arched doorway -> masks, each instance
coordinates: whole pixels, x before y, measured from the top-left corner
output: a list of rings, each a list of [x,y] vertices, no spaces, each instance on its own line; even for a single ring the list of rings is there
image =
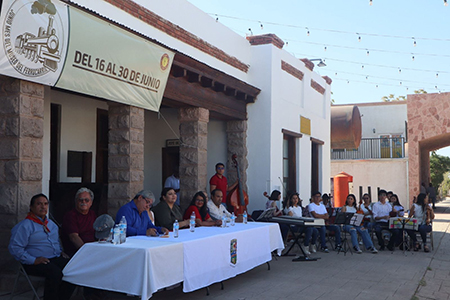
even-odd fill
[[[409,164],[408,170],[409,176],[409,198],[411,204],[413,196],[419,194],[421,182],[430,183],[430,162],[429,155],[430,151],[436,150],[450,145],[450,93],[434,94],[415,94],[407,96],[408,134]]]

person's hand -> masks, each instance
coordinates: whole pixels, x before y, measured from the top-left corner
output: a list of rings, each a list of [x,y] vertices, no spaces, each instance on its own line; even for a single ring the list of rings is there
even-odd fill
[[[158,236],[158,233],[156,229],[154,228],[149,228],[148,230],[147,228],[146,235],[149,236]]]
[[[220,220],[215,220],[215,226],[221,226],[222,225],[222,221]]]
[[[67,253],[62,252],[61,255],[62,257],[66,259],[70,259],[69,255],[65,254]]]
[[[168,235],[169,234],[169,230],[167,228],[161,227],[161,231],[162,231],[164,235]]]
[[[34,262],[34,265],[45,264],[51,263],[50,262],[50,260],[48,258],[42,257],[37,257]]]

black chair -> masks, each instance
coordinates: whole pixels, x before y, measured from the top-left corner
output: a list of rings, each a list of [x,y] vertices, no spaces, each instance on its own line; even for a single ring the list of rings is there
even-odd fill
[[[33,296],[33,300],[37,298],[38,299],[40,299],[44,297],[39,295],[37,291],[39,289],[40,283],[45,281],[45,277],[38,276],[28,275],[25,269],[22,264],[18,262],[19,267],[18,270],[17,277],[16,277],[12,292],[11,293],[10,299],[13,299],[16,288],[18,283],[20,279],[20,277],[24,277],[28,283],[32,290],[34,294]],[[39,281],[39,285],[36,289],[33,284],[31,279],[38,281]]]

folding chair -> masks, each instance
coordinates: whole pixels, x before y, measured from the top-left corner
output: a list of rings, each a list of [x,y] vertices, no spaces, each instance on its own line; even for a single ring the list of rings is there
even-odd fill
[[[21,276],[25,277],[34,294],[33,296],[33,300],[37,297],[37,299],[40,299],[44,296],[39,296],[38,292],[37,294],[37,289],[39,289],[39,285],[38,288],[35,288],[31,280],[31,279],[35,280],[39,280],[39,283],[46,280],[45,279],[44,277],[38,276],[28,275],[22,264],[18,262],[19,267],[16,279],[11,294],[10,299],[13,299],[16,288],[18,283]]]

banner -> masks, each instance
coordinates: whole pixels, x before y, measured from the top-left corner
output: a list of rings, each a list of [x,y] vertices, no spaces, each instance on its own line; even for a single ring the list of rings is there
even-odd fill
[[[2,45],[0,52],[0,73],[8,76],[68,90],[155,111],[159,110],[174,56],[173,52],[146,40],[103,20],[56,0],[4,0],[0,17]]]
[[[75,91],[110,100],[144,108],[149,110],[158,111],[163,96],[174,55],[171,51],[140,38],[116,26],[98,19],[91,15],[71,7],[69,11],[70,18],[70,41],[64,68],[56,87]]]
[[[67,46],[68,34],[68,18],[67,5],[57,1],[41,0],[37,1],[21,0],[10,1],[4,0],[2,7],[2,13],[0,19],[1,29],[0,34],[2,41],[2,48],[0,51],[0,69],[1,74],[17,78],[52,86],[55,84],[61,72],[64,63]]]

